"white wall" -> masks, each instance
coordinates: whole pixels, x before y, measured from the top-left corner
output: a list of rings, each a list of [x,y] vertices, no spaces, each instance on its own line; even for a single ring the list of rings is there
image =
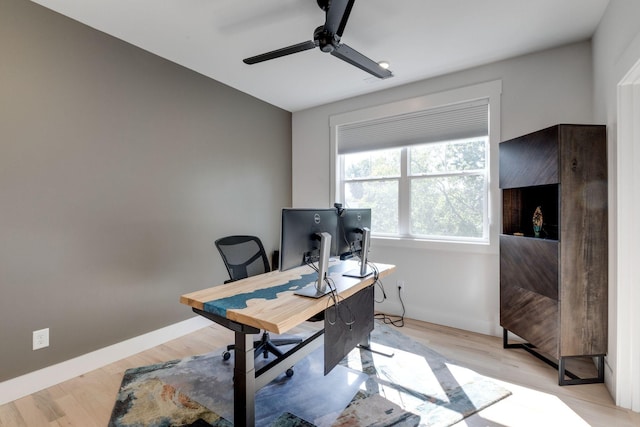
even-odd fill
[[[608,151],[609,173],[609,271],[609,347],[608,362],[612,375],[606,377],[607,383],[618,405],[640,411],[640,371],[638,367],[640,340],[640,322],[637,315],[637,302],[632,300],[640,279],[637,268],[632,265],[637,262],[640,249],[637,236],[630,232],[637,224],[638,212],[636,199],[640,191],[640,180],[632,162],[624,161],[638,157],[638,142],[624,136],[618,137],[618,85],[632,67],[640,61],[640,25],[637,18],[640,14],[640,1],[612,0],[609,5],[593,39],[594,99],[594,117],[600,122],[608,125]],[[635,127],[640,126],[640,117],[636,111],[630,115],[635,117]],[[631,300],[631,307],[627,307]],[[640,95],[635,96],[640,100]]]
[[[330,206],[334,201],[330,199],[330,150],[329,117],[336,114],[494,80],[502,80],[502,95],[501,134],[504,140],[559,123],[592,123],[592,62],[590,42],[583,42],[507,60],[472,69],[318,107],[293,114],[293,136],[292,159],[293,169],[292,200],[295,207]],[[395,281],[402,278],[406,283],[403,300],[406,306],[406,316],[483,333],[499,335],[499,262],[497,250],[473,251],[416,248],[373,242],[371,260],[396,264],[399,270],[384,283],[388,298],[378,309],[391,313],[400,313],[400,307]],[[497,183],[493,182],[492,191],[497,194]]]

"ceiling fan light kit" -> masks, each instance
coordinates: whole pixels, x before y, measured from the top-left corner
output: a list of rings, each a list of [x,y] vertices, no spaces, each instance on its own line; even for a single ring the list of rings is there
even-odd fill
[[[325,24],[316,28],[314,32],[313,40],[303,42],[244,59],[243,62],[251,65],[319,47],[322,52],[328,53],[352,65],[381,79],[392,77],[392,73],[388,68],[388,62],[386,68],[381,64],[374,61],[345,44],[340,43],[341,38],[355,0],[317,0],[318,6],[326,13]]]

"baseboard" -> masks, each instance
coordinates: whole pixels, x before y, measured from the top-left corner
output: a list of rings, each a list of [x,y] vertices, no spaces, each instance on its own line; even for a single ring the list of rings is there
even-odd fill
[[[426,322],[482,334],[491,336],[502,337],[502,329],[499,325],[499,320],[472,318],[463,316],[463,315],[439,312],[431,309],[425,311],[424,307],[414,306],[405,302],[404,308],[406,317],[409,318]],[[402,313],[403,308],[398,301],[386,301],[382,304],[376,304],[375,308],[382,312],[392,314]]]
[[[210,321],[202,317],[198,316],[127,340],[89,353],[0,383],[0,405],[7,403],[68,380],[166,342],[211,325]]]

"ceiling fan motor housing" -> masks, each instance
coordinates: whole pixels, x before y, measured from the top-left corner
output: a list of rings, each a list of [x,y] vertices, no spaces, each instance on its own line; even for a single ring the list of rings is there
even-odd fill
[[[336,35],[332,34],[323,27],[325,26],[318,26],[314,32],[314,40],[320,49],[322,51],[328,53],[334,51],[339,42],[340,38]]]

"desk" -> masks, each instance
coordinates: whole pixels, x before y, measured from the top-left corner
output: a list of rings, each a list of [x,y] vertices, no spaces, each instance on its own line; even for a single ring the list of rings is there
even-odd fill
[[[179,302],[191,307],[197,313],[235,332],[234,372],[234,424],[240,426],[254,426],[255,392],[312,351],[323,344],[322,330],[313,335],[285,354],[284,358],[275,360],[259,370],[255,371],[253,347],[253,335],[259,333],[261,329],[278,334],[284,333],[324,310],[332,304],[329,295],[317,299],[294,295],[296,290],[315,282],[318,274],[307,265],[282,272],[275,271],[251,277],[241,280],[182,295]],[[342,274],[357,267],[357,263],[353,261],[332,261],[329,266],[329,276],[335,283],[339,296],[345,299],[350,297],[374,283],[374,277],[359,278],[343,277]],[[375,263],[381,279],[395,270],[395,266]]]

